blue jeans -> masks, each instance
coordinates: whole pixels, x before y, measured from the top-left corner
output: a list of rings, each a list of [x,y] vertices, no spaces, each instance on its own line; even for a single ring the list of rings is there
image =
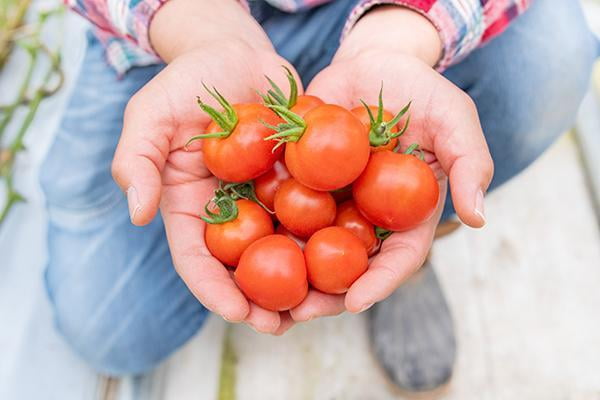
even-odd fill
[[[106,64],[99,43],[90,35],[84,64],[62,123],[41,171],[41,184],[46,196],[49,219],[48,239],[49,257],[46,273],[46,283],[58,329],[75,351],[99,371],[112,375],[146,372],[172,353],[200,329],[209,313],[191,294],[174,270],[160,217],[141,229],[130,224],[126,199],[111,178],[110,165],[121,128],[123,112],[128,99],[163,67],[134,68],[120,81]],[[588,86],[592,65],[597,53],[597,43],[587,28],[577,1],[536,0],[530,10],[517,20],[505,33],[446,72],[445,76],[469,94],[477,105],[496,168],[492,189],[519,173],[540,155],[558,136],[572,125],[579,104]],[[338,46],[338,38],[344,22],[355,1],[339,0],[302,14],[284,14],[256,1],[253,11],[271,38],[279,52],[296,66],[305,83],[330,62]],[[444,213],[445,218],[453,213],[450,200]]]

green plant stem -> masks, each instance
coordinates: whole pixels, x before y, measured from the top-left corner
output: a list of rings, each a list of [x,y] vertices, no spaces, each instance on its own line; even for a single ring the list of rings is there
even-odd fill
[[[29,52],[29,64],[24,78],[18,93],[16,101],[6,107],[3,111],[3,116],[0,122],[0,140],[5,133],[6,128],[12,119],[16,110],[21,103],[26,99],[27,95],[27,91],[30,85],[33,74],[38,57],[38,51]]]
[[[15,137],[10,145],[2,151],[2,156],[0,160],[0,177],[4,177],[6,188],[6,195],[5,204],[0,215],[0,227],[15,204],[25,200],[22,196],[14,190],[13,176],[14,172],[14,164],[17,153],[24,149],[23,142],[24,138],[27,131],[33,121],[42,101],[46,96],[46,88],[55,73],[60,62],[58,54],[55,54],[52,58],[50,66],[43,79],[43,83],[41,87],[37,89],[31,101],[28,105],[28,109],[23,121],[17,132]]]
[[[235,389],[236,385],[236,373],[237,357],[233,346],[231,337],[232,335],[232,328],[229,324],[226,329],[221,359],[221,364],[219,380],[218,400],[236,400],[236,394]]]
[[[10,11],[10,5],[6,11],[8,20],[2,21],[6,24],[0,28],[0,70],[1,72],[8,60],[14,45],[14,37],[17,33],[17,29],[23,24],[26,14],[32,0],[19,0],[17,3],[15,14],[11,19],[9,15]]]

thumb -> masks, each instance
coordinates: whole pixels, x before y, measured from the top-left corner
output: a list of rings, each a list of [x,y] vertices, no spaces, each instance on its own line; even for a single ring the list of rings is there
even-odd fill
[[[161,191],[161,173],[164,167],[169,151],[169,141],[165,134],[170,132],[170,126],[152,111],[157,109],[152,103],[145,101],[144,93],[140,92],[129,101],[124,114],[123,128],[112,164],[112,176],[121,189],[126,192],[131,222],[135,225],[142,226],[152,221],[158,209]]]

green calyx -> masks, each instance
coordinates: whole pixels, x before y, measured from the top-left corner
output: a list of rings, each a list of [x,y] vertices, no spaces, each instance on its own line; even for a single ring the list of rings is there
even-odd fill
[[[371,146],[376,147],[387,145],[392,140],[404,134],[408,127],[410,120],[410,114],[407,118],[403,128],[396,132],[392,132],[393,128],[399,123],[402,118],[408,111],[412,102],[409,102],[401,111],[396,114],[392,120],[386,122],[383,119],[384,108],[382,95],[383,91],[383,84],[379,93],[378,109],[376,118],[373,114],[369,106],[362,100],[360,100],[366,109],[369,116],[370,122],[369,138]]]
[[[375,233],[376,237],[382,241],[383,241],[390,237],[393,232],[383,228],[376,226],[375,229]]]
[[[240,183],[224,183],[219,180],[219,187],[214,191],[214,196],[205,206],[205,210],[206,216],[201,216],[202,220],[209,224],[221,224],[235,220],[238,216],[239,211],[236,202],[237,200],[244,199],[255,202],[271,214],[275,213],[267,208],[256,196],[253,182],[249,181]],[[212,211],[210,208],[219,210],[217,212]]]
[[[210,89],[203,83],[205,90],[220,104],[223,109],[221,112],[217,110],[213,107],[205,103],[197,96],[197,102],[200,108],[209,115],[214,122],[222,129],[222,131],[209,134],[196,135],[189,139],[185,146],[199,139],[216,138],[225,138],[229,136],[235,128],[237,126],[238,120],[237,114],[232,106],[220,93],[216,88]]]
[[[248,182],[236,183],[229,183],[223,186],[223,190],[227,191],[234,200],[243,199],[249,200],[254,202],[258,204],[270,214],[274,214],[274,211],[270,210],[265,204],[260,201],[256,195],[253,181],[246,181]]]
[[[263,101],[266,106],[281,106],[290,109],[296,104],[298,95],[298,85],[292,73],[286,66],[282,66],[286,72],[286,76],[289,82],[290,92],[289,96],[286,96],[278,85],[267,76],[265,76],[271,86],[271,87],[266,94],[259,93]]]
[[[223,224],[237,218],[239,211],[234,198],[229,195],[223,188],[219,187],[215,192],[214,196],[205,206],[205,210],[206,216],[201,216],[202,220],[209,224]],[[217,212],[210,211],[211,205],[219,211]]]
[[[421,161],[424,161],[424,153],[422,149],[420,149],[418,143],[412,143],[404,152],[404,154],[409,155],[414,155],[418,157]]]
[[[283,106],[277,105],[267,105],[272,110],[286,122],[276,125],[276,126],[262,122],[265,126],[277,132],[263,139],[266,140],[275,140],[279,143],[275,146],[274,145],[273,152],[280,146],[288,142],[298,142],[306,130],[306,124],[303,118]]]

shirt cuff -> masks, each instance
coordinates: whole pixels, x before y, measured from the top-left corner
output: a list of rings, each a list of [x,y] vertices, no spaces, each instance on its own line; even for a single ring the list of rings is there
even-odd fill
[[[462,59],[472,51],[480,44],[484,29],[482,10],[473,10],[473,15],[465,16],[458,18],[453,17],[452,11],[448,9],[445,1],[437,0],[364,0],[359,3],[352,11],[345,25],[342,35],[342,41],[359,19],[372,8],[379,5],[396,5],[405,7],[419,13],[428,19],[438,31],[442,44],[442,56],[434,68],[441,72]]]
[[[126,24],[123,30],[127,38],[131,39],[138,45],[140,49],[155,56],[157,55],[150,42],[149,33],[149,27],[154,16],[161,6],[169,0],[144,0],[139,2],[136,6],[128,10],[129,16],[124,19]]]

